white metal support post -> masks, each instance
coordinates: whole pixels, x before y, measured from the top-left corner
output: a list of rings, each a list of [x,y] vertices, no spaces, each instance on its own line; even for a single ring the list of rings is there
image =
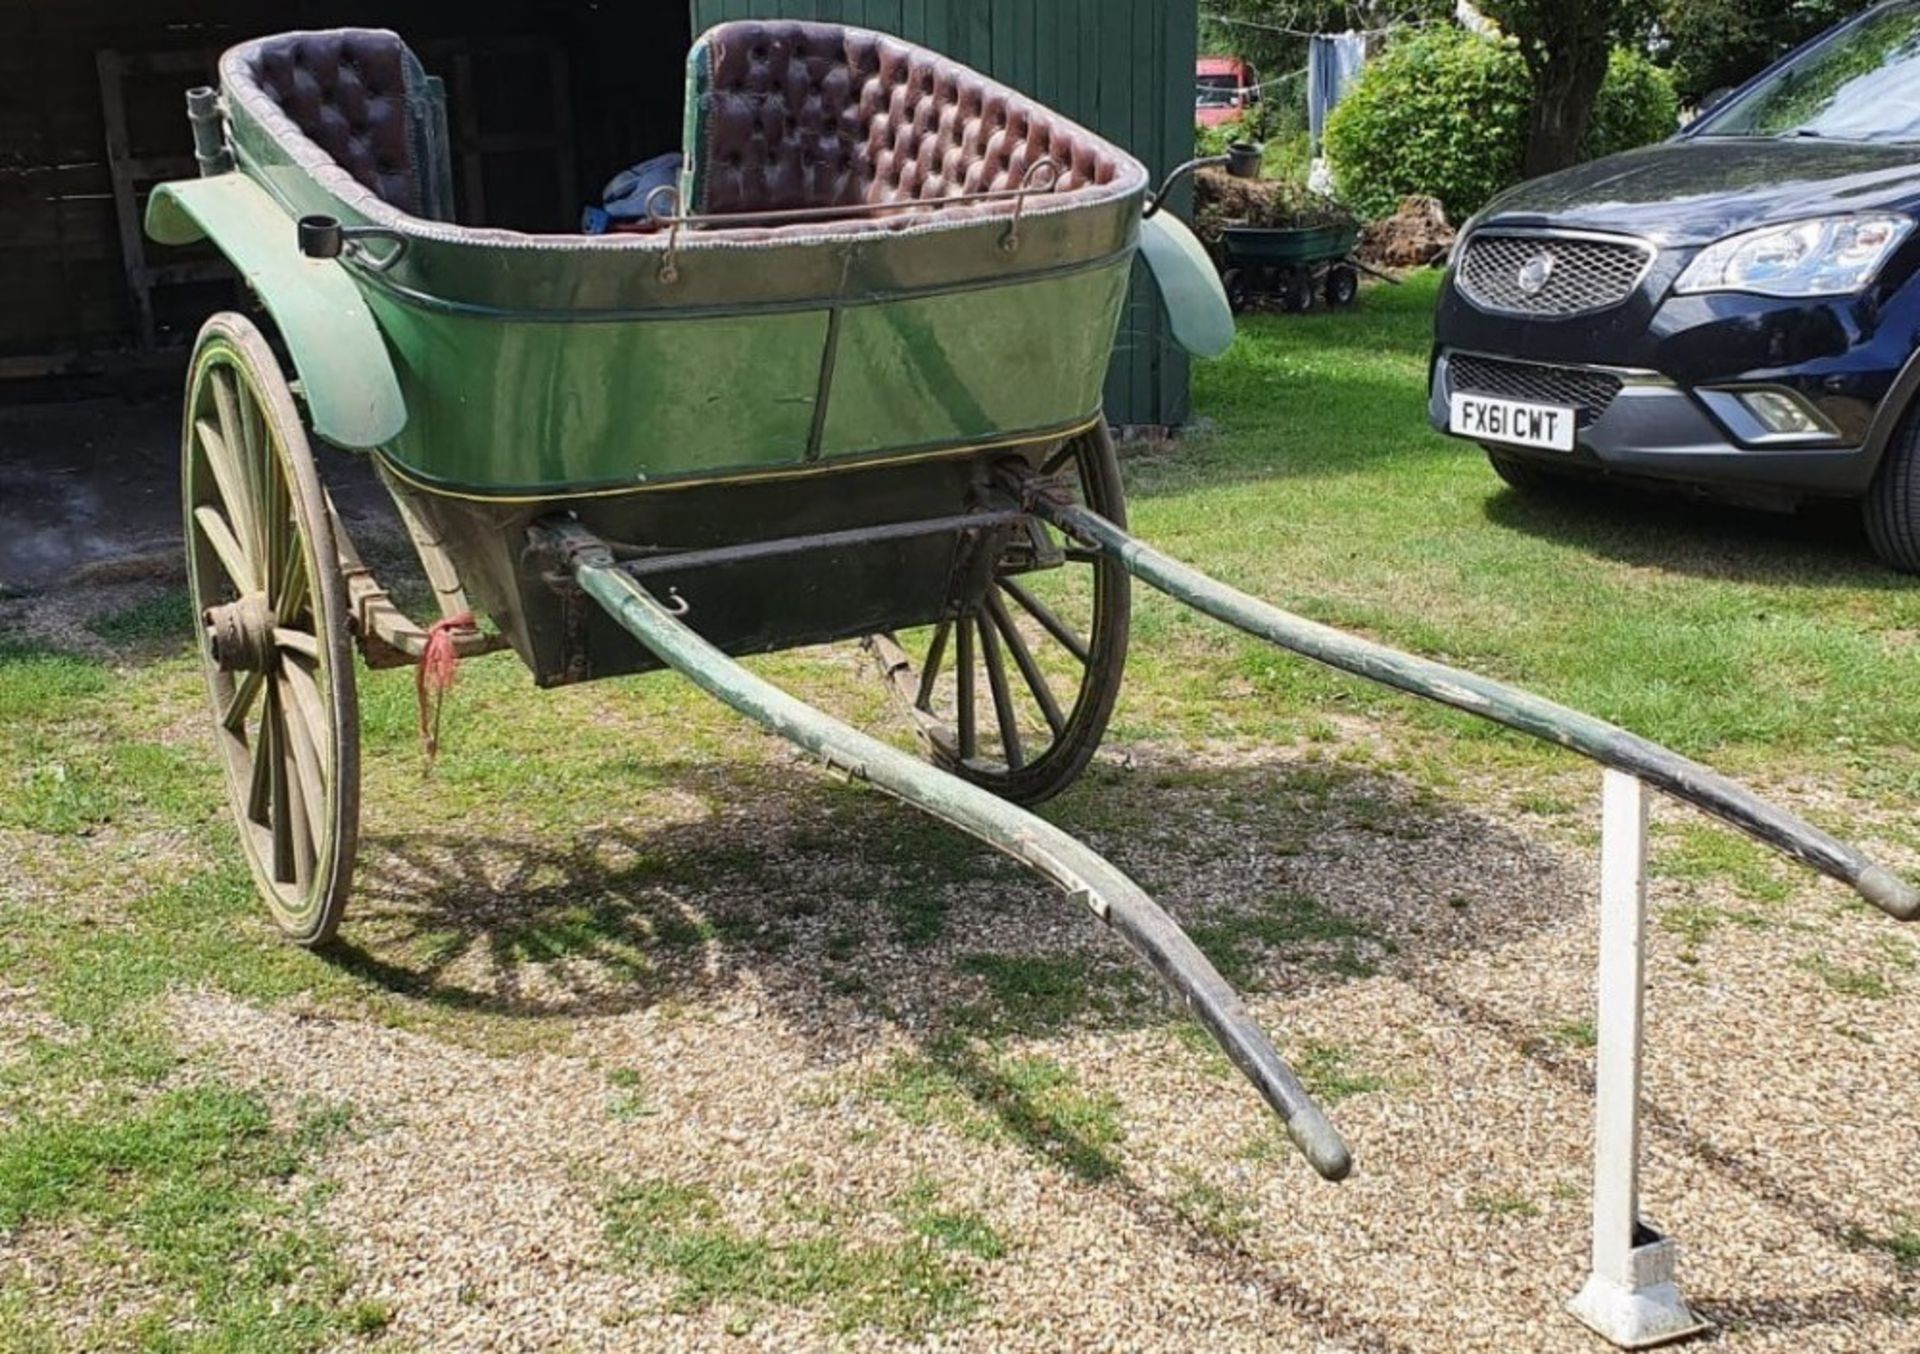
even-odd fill
[[[1638,1208],[1639,1110],[1641,1079],[1648,803],[1647,786],[1633,775],[1607,768],[1603,781],[1592,1258],[1591,1276],[1569,1306],[1574,1315],[1617,1347],[1637,1349],[1673,1341],[1707,1328],[1685,1303],[1674,1281],[1675,1244],[1641,1221]]]

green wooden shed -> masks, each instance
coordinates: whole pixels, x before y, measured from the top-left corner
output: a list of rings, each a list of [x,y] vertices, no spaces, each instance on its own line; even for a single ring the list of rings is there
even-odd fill
[[[827,20],[878,29],[921,43],[994,76],[1093,129],[1140,158],[1156,178],[1193,154],[1193,76],[1197,37],[1197,0],[691,0],[695,32],[730,19],[771,17]],[[1169,336],[1157,291],[1138,266],[1107,383],[1106,406],[1110,419],[1121,424],[1173,426],[1186,422],[1190,411],[1189,361]],[[1184,215],[1190,200],[1177,198],[1174,204]]]
[[[981,68],[1106,135],[1160,173],[1190,155],[1197,0],[686,0],[686,4],[604,0],[258,0],[63,0],[58,4],[0,0],[0,91],[0,177],[0,388],[9,377],[91,378],[137,361],[173,370],[205,313],[235,301],[229,271],[213,256],[151,249],[138,225],[153,182],[194,172],[181,91],[211,80],[222,49],[266,31],[370,23],[396,28],[449,85],[458,219],[535,231],[576,229],[582,207],[615,170],[679,145],[684,57],[695,33],[730,18],[819,18],[887,30]],[[1120,424],[1176,425],[1188,417],[1187,359],[1169,340],[1155,290],[1136,279],[1107,388],[1107,412]]]

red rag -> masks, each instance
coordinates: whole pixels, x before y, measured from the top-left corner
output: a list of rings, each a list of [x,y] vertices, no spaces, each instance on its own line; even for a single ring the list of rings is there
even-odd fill
[[[437,756],[440,715],[445,696],[454,686],[459,658],[454,631],[470,631],[476,628],[475,618],[470,611],[432,623],[416,669],[416,684],[419,712],[419,731],[429,766]]]

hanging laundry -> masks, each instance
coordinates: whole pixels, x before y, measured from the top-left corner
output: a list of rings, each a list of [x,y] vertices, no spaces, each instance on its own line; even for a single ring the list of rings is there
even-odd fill
[[[1311,141],[1317,154],[1327,117],[1356,81],[1365,61],[1365,36],[1350,31],[1339,35],[1315,35],[1310,38],[1308,72],[1308,116]]]

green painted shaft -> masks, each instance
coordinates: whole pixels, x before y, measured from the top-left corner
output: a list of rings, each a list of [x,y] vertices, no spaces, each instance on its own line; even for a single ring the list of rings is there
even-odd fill
[[[1920,891],[1858,850],[1705,767],[1612,724],[1510,686],[1447,665],[1409,655],[1292,614],[1247,595],[1149,547],[1106,519],[1077,505],[1060,505],[1042,498],[1036,510],[1083,541],[1113,555],[1145,583],[1221,621],[1323,664],[1466,712],[1556,744],[1633,775],[1739,829],[1781,853],[1854,888],[1864,898],[1901,921],[1920,920]]]
[[[573,527],[563,546],[579,585],[647,648],[710,695],[837,767],[968,833],[1033,869],[1085,904],[1139,951],[1279,1115],[1293,1141],[1323,1178],[1339,1180],[1350,1170],[1350,1154],[1337,1132],[1248,1013],[1237,995],[1185,933],[1136,883],[1103,858],[1051,824],[1001,799],[835,720],[749,672],[675,618],[645,589]]]

